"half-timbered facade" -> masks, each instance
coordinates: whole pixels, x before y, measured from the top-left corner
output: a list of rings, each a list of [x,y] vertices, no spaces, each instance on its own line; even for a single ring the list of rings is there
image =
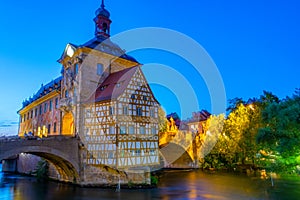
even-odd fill
[[[89,164],[104,164],[119,168],[124,168],[142,166],[147,166],[159,163],[158,154],[158,104],[152,93],[139,66],[113,73],[98,87],[95,93],[85,107],[85,142],[90,153],[88,161]]]

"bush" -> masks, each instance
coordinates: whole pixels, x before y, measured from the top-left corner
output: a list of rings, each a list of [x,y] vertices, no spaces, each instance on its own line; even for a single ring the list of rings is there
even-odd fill
[[[151,185],[157,185],[158,183],[158,177],[156,176],[151,175]]]
[[[43,181],[48,180],[49,176],[49,163],[45,160],[43,159],[39,161],[37,165],[36,169],[33,173],[33,175],[35,175],[39,181]]]

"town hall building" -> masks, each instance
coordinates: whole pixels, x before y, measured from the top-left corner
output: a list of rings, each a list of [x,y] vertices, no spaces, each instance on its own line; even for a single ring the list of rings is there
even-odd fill
[[[119,169],[144,166],[159,165],[158,134],[158,112],[159,104],[153,94],[141,69],[142,65],[134,58],[126,54],[124,50],[110,40],[111,19],[109,11],[105,9],[103,0],[100,7],[96,12],[95,21],[95,37],[82,45],[68,44],[58,61],[62,65],[61,76],[55,79],[46,85],[42,85],[40,89],[34,96],[23,102],[23,107],[17,112],[20,116],[19,137],[48,137],[61,135],[80,138],[88,153],[86,164],[91,165],[105,165]]]

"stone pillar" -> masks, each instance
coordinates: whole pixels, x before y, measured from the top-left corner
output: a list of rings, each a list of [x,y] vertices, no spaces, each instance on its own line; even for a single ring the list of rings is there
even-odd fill
[[[2,163],[2,171],[5,172],[13,173],[17,172],[17,160],[18,156],[13,156],[15,157],[12,157],[8,159],[3,160]]]
[[[125,170],[126,173],[128,178],[128,182],[131,182],[133,184],[143,184],[150,185],[151,183],[151,177],[150,168],[148,167],[141,167],[137,168],[132,168]]]

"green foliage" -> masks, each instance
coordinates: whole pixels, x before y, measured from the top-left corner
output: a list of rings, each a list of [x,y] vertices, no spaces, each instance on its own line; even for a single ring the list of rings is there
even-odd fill
[[[160,107],[159,107],[158,111],[159,127],[159,132],[161,133],[167,131],[167,124],[168,120],[167,120],[165,111]]]
[[[33,173],[37,178],[39,181],[43,181],[48,180],[49,176],[49,163],[45,160],[43,159],[39,161],[36,168],[35,172]]]
[[[222,136],[227,148],[225,154],[226,159],[231,165],[235,161],[239,161],[243,164],[250,163],[254,165],[256,160],[256,155],[258,151],[258,147],[256,143],[256,137],[257,131],[261,124],[260,112],[260,108],[253,103],[248,105],[240,104],[230,113],[225,123],[224,132]]]
[[[202,145],[200,151],[200,157],[202,158],[206,155],[213,151],[216,147],[217,149],[216,145],[218,145],[218,141],[220,141],[220,136],[222,132],[224,124],[225,116],[222,114],[217,116],[211,115],[210,118],[206,121],[205,128],[205,133],[206,131],[204,142],[203,140]]]
[[[295,171],[296,168],[300,163],[298,162],[300,153],[300,94],[298,89],[292,97],[288,97],[280,101],[274,101],[265,106],[265,108],[262,113],[262,119],[264,126],[259,130],[257,138],[257,142],[263,145],[265,149],[273,154],[277,155],[275,160],[266,159],[266,162],[270,162],[269,165],[271,170],[278,171],[288,171],[290,172]]]
[[[128,187],[130,188],[134,187],[135,184],[131,181],[133,180],[129,180],[128,183]]]
[[[157,185],[158,183],[158,177],[153,175],[151,175],[151,185]]]
[[[219,134],[212,137],[205,137],[203,144],[217,141],[215,145],[202,161],[202,168],[209,168],[232,167],[238,164],[249,164],[266,169],[269,171],[283,173],[300,173],[300,89],[296,89],[295,93],[290,97],[284,99],[280,99],[275,95],[270,92],[264,91],[258,100],[254,98],[247,101],[237,98],[230,100],[228,110],[230,113],[225,121],[223,131]]]
[[[236,110],[237,107],[241,104],[245,104],[245,101],[241,98],[233,98],[235,99],[230,99],[229,101],[229,105],[227,109],[227,111],[231,112],[235,110]]]

